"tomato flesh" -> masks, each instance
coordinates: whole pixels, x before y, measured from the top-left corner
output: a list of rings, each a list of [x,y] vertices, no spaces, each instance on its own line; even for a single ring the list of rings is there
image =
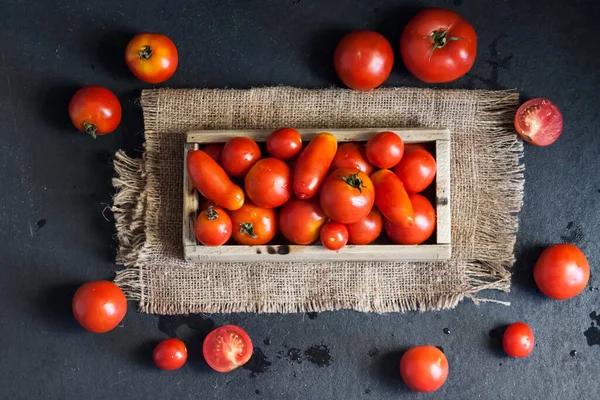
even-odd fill
[[[503,336],[503,347],[507,355],[511,357],[520,358],[526,357],[533,351],[534,345],[534,333],[528,325],[522,322],[517,322],[510,325],[506,330]]]
[[[524,140],[534,145],[541,146],[546,146],[555,142],[562,132],[563,126],[563,119],[559,110],[553,103],[546,99],[537,98],[528,101],[519,107],[514,120],[515,129]]]
[[[253,345],[251,340],[245,330],[238,326],[234,325],[227,325],[218,328],[209,333],[203,343],[203,356],[210,367],[219,372],[229,372],[247,363],[251,357],[253,350]]]

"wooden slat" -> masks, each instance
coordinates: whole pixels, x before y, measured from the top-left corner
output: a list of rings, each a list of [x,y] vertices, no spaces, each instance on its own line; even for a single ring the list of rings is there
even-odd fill
[[[183,181],[183,241],[184,251],[189,248],[189,246],[196,246],[196,240],[194,232],[194,226],[197,214],[198,203],[196,191],[187,172],[187,156],[189,150],[195,150],[199,148],[198,144],[193,143],[189,143],[184,146]]]
[[[440,140],[436,142],[436,161],[437,167],[436,178],[437,236],[437,243],[451,243],[451,223],[450,200],[450,141],[448,140]]]

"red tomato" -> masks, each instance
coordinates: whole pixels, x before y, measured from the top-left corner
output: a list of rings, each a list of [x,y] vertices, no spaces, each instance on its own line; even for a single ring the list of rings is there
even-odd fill
[[[165,35],[153,33],[142,33],[133,37],[127,46],[125,53],[125,59],[128,66],[132,73],[139,79],[145,82],[153,84],[164,82],[170,78],[174,73],[178,64],[178,54],[177,49],[173,42]]]
[[[320,239],[324,247],[330,250],[336,251],[340,249],[346,245],[348,241],[348,233],[347,229],[345,225],[341,223],[331,221],[326,223],[321,229],[320,234]]]
[[[203,355],[208,365],[215,370],[219,372],[229,372],[247,363],[252,355],[253,349],[253,345],[251,340],[247,333],[241,327],[233,325],[227,325],[218,328],[209,333],[203,343]]]
[[[416,193],[421,192],[427,188],[434,180],[436,173],[436,163],[434,157],[427,150],[421,149],[406,151],[400,163],[392,170],[399,177],[408,193]]]
[[[402,158],[404,153],[404,145],[402,140],[398,135],[393,132],[385,131],[387,132],[381,132],[372,137],[366,144],[366,154],[370,162],[377,167],[386,169],[387,168],[391,168],[398,164]]]
[[[372,174],[371,178],[375,191],[375,203],[377,207],[386,218],[392,222],[404,227],[409,227],[414,225],[414,215],[413,206],[407,193],[400,179],[391,171],[387,169],[381,169]]]
[[[555,142],[561,134],[563,127],[563,120],[562,115],[557,107],[547,99],[536,98],[526,102],[518,108],[514,121],[515,129],[524,140],[534,145],[541,146],[546,146]]]
[[[344,143],[339,146],[335,156],[331,165],[331,169],[333,170],[341,168],[349,168],[362,171],[367,175],[370,176],[374,169],[374,168],[367,159],[365,147],[363,145],[356,143]]]
[[[368,215],[372,208],[375,200],[375,192],[370,178],[364,172],[351,168],[341,168],[332,172],[323,184],[320,195],[320,203],[323,210],[332,220],[345,224],[351,224],[357,222]]]
[[[267,208],[276,208],[288,201],[292,194],[291,175],[291,171],[288,165],[284,162],[275,158],[266,158],[260,160],[253,165],[247,174],[245,180],[245,187],[246,193],[250,200],[260,207]]]
[[[212,201],[217,205],[229,210],[237,210],[244,204],[245,198],[244,191],[237,185],[232,182],[223,169],[207,154],[199,150],[192,150],[188,152],[187,161],[187,166],[188,174],[196,189],[207,199]]]
[[[180,339],[168,339],[159,343],[155,348],[153,352],[153,359],[156,366],[163,370],[177,370],[185,364],[188,355],[186,346]]]
[[[437,8],[423,10],[413,18],[405,28],[401,37],[400,47],[403,60],[408,70],[417,78],[425,82],[434,83],[449,82],[457,79],[466,74],[471,68],[475,60],[477,47],[477,36],[472,26],[458,14],[449,10]]]
[[[222,144],[210,144],[205,147],[201,150],[203,151],[219,164],[221,164],[221,156],[224,145]]]
[[[195,224],[195,235],[198,241],[204,245],[209,246],[219,246],[225,244],[231,236],[232,232],[232,221],[225,211],[219,207],[208,206],[208,208],[199,214]]]
[[[378,238],[381,233],[383,222],[381,213],[374,207],[368,215],[357,222],[352,224],[347,224],[346,227],[348,231],[349,243],[356,245],[364,245],[369,244]]]
[[[233,177],[243,177],[250,169],[261,157],[261,152],[257,143],[252,139],[245,137],[234,137],[226,143],[221,154],[221,159],[223,167],[228,174]]]
[[[400,361],[400,372],[403,382],[412,390],[418,392],[431,392],[440,388],[445,382],[447,378],[449,368],[447,359],[442,351],[432,346],[417,346],[411,348],[405,352]]]
[[[317,199],[303,200],[297,198],[293,198],[284,204],[280,211],[279,218],[279,228],[282,233],[291,243],[301,245],[308,245],[313,243],[319,239],[319,233],[323,224],[327,221],[327,217],[323,211]]]
[[[297,155],[302,150],[302,139],[300,133],[296,130],[292,128],[280,128],[270,134],[266,141],[267,152],[273,157],[282,160],[287,160]]]
[[[386,219],[384,223],[386,232],[392,241],[399,244],[408,245],[414,245],[422,243],[428,239],[433,233],[436,227],[436,214],[434,209],[430,202],[424,196],[417,194],[411,194],[409,196],[414,212],[414,225],[409,227],[403,227]]]
[[[106,88],[98,86],[87,86],[78,90],[71,99],[69,105],[69,116],[74,126],[80,131],[88,133],[94,138],[98,135],[105,135],[115,130],[121,121],[122,111],[120,103],[116,96]]]
[[[293,179],[293,189],[296,196],[301,199],[309,199],[316,195],[326,177],[330,166],[335,156],[337,149],[337,139],[331,134],[326,132],[317,134],[304,150],[300,154],[295,164]]]
[[[262,208],[246,200],[244,205],[239,209],[231,213],[231,218],[233,227],[232,238],[237,242],[244,245],[260,245],[265,244],[272,240],[277,231],[277,221],[275,209]]]
[[[563,300],[571,298],[581,293],[588,283],[590,275],[590,269],[589,264],[583,252],[575,246],[571,244],[556,244],[545,249],[536,263],[534,269],[534,279],[538,287],[545,295],[554,299]]]
[[[338,76],[344,84],[353,89],[358,90],[369,90],[377,87],[384,83],[390,74],[394,60],[393,50],[389,42],[381,34],[371,31],[355,31],[344,36],[337,46],[334,55],[334,66]]]
[[[522,322],[517,322],[510,325],[506,330],[503,336],[503,346],[504,350],[509,357],[522,358],[528,356],[533,351],[534,345],[534,334],[531,328],[526,324]]]
[[[80,286],[74,295],[72,302],[72,311],[75,318],[82,327],[89,331],[96,333],[103,333],[112,330],[121,322],[125,315],[127,310],[127,302],[124,293],[118,286],[111,282],[107,281],[91,281]]]

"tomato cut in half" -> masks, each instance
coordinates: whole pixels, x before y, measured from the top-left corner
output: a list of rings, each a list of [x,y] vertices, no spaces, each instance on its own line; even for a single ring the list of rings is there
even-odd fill
[[[227,325],[218,328],[209,333],[203,343],[203,355],[206,361],[211,368],[219,372],[229,372],[247,363],[251,357],[253,350],[252,342],[248,334],[241,327],[234,325]]]
[[[559,110],[553,103],[546,99],[540,98],[536,98],[528,101],[520,106],[515,116],[514,122],[515,128],[519,135],[527,142],[537,146],[547,146],[555,142],[561,134],[563,127],[563,117]]]

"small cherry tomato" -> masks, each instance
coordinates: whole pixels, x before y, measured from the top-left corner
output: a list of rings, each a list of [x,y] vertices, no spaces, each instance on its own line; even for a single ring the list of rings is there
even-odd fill
[[[95,138],[98,135],[105,135],[115,130],[118,126],[121,120],[122,114],[122,109],[119,101],[113,93],[104,87],[96,86],[87,86],[78,90],[71,99],[69,105],[69,116],[74,126],[80,131],[85,132]]]
[[[341,223],[331,221],[323,225],[320,232],[320,239],[324,247],[330,250],[336,251],[342,248],[347,244],[348,240],[348,233],[347,229],[345,225]]]
[[[203,355],[208,365],[217,372],[229,372],[247,363],[252,356],[253,348],[252,342],[245,330],[238,326],[232,325],[227,325],[218,328],[210,332],[205,339],[203,343]]]
[[[377,87],[384,83],[389,76],[394,62],[394,57],[393,50],[387,39],[377,32],[369,31],[356,31],[350,33],[343,37],[337,46],[334,53],[334,66],[338,76],[346,86],[356,90],[369,90]]]
[[[218,164],[207,154],[199,150],[192,150],[188,152],[187,161],[187,166],[188,174],[196,189],[207,199],[212,201],[217,205],[229,210],[237,210],[244,204],[245,198],[244,192],[239,186],[232,182],[222,167]]]
[[[376,208],[373,208],[369,214],[357,222],[352,224],[347,224],[346,227],[348,231],[349,239],[349,244],[360,245],[364,245],[369,244],[378,238],[382,231],[383,221],[381,214]]]
[[[323,210],[332,220],[345,224],[351,224],[356,222],[368,215],[372,208],[375,200],[375,195],[373,184],[368,176],[361,171],[349,168],[341,168],[332,172],[323,184],[320,194],[320,203]]]
[[[410,227],[414,225],[414,211],[408,194],[399,178],[391,171],[387,169],[381,169],[372,174],[371,178],[375,191],[375,203],[377,207],[386,218],[392,222],[404,227]]]
[[[92,281],[84,284],[79,287],[74,295],[72,302],[72,311],[75,318],[82,327],[89,331],[96,333],[103,333],[112,330],[121,322],[125,315],[127,310],[127,303],[126,298],[123,292],[118,286],[111,282],[107,281]]]
[[[204,245],[209,246],[220,246],[226,243],[232,235],[232,223],[230,218],[225,211],[225,210],[219,207],[214,207],[211,205],[199,214],[195,224],[195,235],[198,241]]]
[[[316,195],[327,175],[328,171],[337,151],[337,140],[331,133],[318,133],[300,154],[295,165],[293,179],[293,189],[296,196],[301,199],[309,199]]]
[[[445,382],[447,378],[449,369],[447,358],[442,351],[432,346],[417,346],[411,348],[405,352],[400,361],[400,372],[403,382],[412,390],[418,392],[431,392],[440,388]]]
[[[561,134],[563,127],[563,117],[559,110],[553,103],[546,99],[536,98],[526,102],[520,106],[515,116],[514,122],[515,128],[519,135],[527,142],[537,146],[547,146],[555,142]]]
[[[228,174],[232,177],[244,177],[250,169],[261,157],[261,152],[257,143],[252,139],[245,137],[234,137],[227,142],[224,147],[221,154],[221,159],[223,167]]]
[[[327,221],[327,217],[320,205],[318,199],[302,200],[297,198],[293,198],[284,204],[279,213],[279,228],[282,233],[291,243],[301,245],[308,245],[313,243],[319,239],[319,234],[322,226]]]
[[[201,150],[203,151],[219,164],[221,164],[221,156],[224,145],[222,144],[210,144],[205,147]]]
[[[139,79],[147,83],[155,84],[163,82],[169,79],[174,73],[178,64],[178,54],[177,49],[173,42],[165,35],[153,33],[142,33],[133,37],[127,46],[125,53],[125,59],[128,66],[132,73]]]
[[[266,158],[260,160],[254,164],[248,172],[245,178],[245,188],[248,198],[257,205],[264,208],[275,208],[281,206],[288,201],[292,194],[292,186],[291,181],[292,177],[290,167],[284,162],[275,158]]]
[[[296,130],[292,128],[280,128],[270,134],[266,141],[266,146],[268,154],[275,158],[282,160],[287,160],[297,155],[302,150],[302,139],[300,133]]]
[[[331,170],[342,168],[349,168],[362,171],[367,175],[370,176],[374,169],[373,165],[367,159],[365,147],[358,143],[344,143],[339,146],[331,166]]]
[[[427,150],[421,149],[406,151],[400,162],[393,169],[394,173],[399,177],[408,193],[419,193],[426,189],[434,180],[436,173],[436,163],[434,157]]]
[[[414,245],[422,243],[428,239],[433,233],[436,227],[436,214],[434,209],[430,202],[423,196],[419,194],[411,194],[409,197],[413,208],[414,216],[414,225],[409,227],[403,227],[399,224],[395,224],[386,219],[384,222],[386,232],[392,241],[399,244],[408,245]]]
[[[399,163],[403,156],[404,152],[404,145],[402,140],[398,135],[393,132],[385,131],[387,132],[381,132],[372,137],[366,144],[366,154],[369,161],[377,167],[384,169],[392,168]]]
[[[522,358],[528,356],[533,351],[534,345],[534,334],[531,328],[526,324],[522,322],[517,322],[510,325],[506,330],[503,336],[503,346],[504,350],[509,357]]]
[[[180,339],[168,339],[159,343],[155,348],[153,352],[153,361],[157,367],[163,370],[177,370],[185,364],[188,355],[186,346]]]
[[[572,298],[582,292],[588,283],[590,275],[590,269],[588,261],[582,251],[572,244],[558,244],[549,247],[543,251],[535,265],[534,270],[534,279],[538,287],[545,295],[554,299],[563,300]]]
[[[247,200],[244,205],[239,209],[232,212],[230,216],[232,221],[233,228],[232,237],[237,243],[245,245],[260,245],[265,244],[272,240],[277,231],[277,222],[276,213],[274,209],[260,207]]]

